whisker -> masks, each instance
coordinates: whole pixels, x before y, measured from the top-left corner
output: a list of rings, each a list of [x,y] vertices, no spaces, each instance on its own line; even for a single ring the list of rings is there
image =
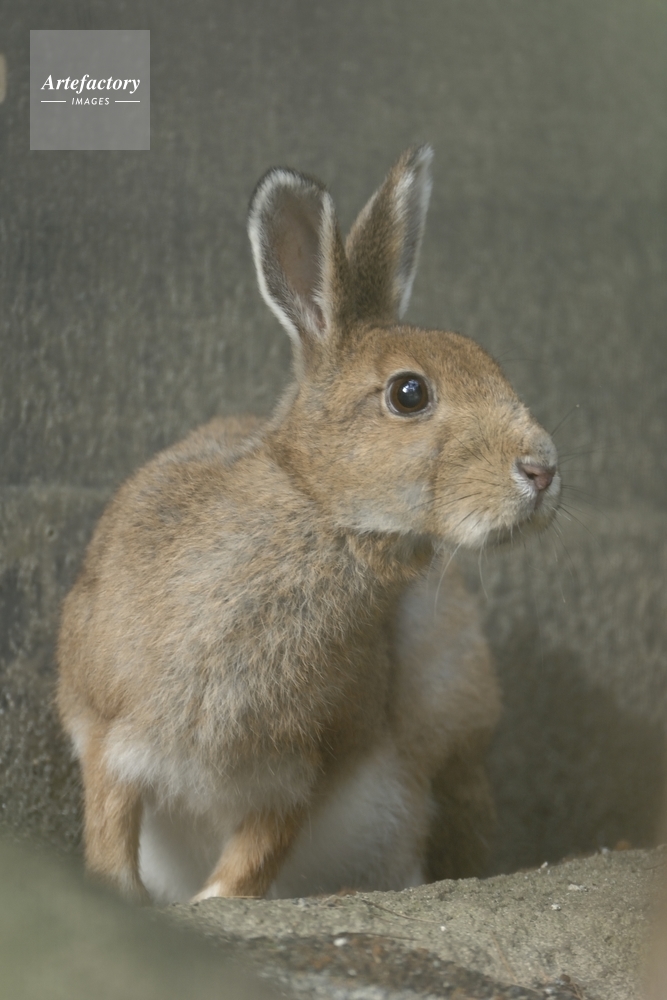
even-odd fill
[[[580,404],[576,403],[572,408],[561,420],[550,433],[553,437],[556,433],[564,424],[575,411],[580,408]]]
[[[562,487],[563,491],[567,490],[572,493],[579,494],[577,497],[580,503],[585,504],[593,510],[601,517],[610,523],[611,519],[603,508],[588,498],[592,497],[596,500],[602,499],[577,487],[568,484]],[[581,513],[589,513],[582,510]]]
[[[470,517],[475,515],[480,512],[474,511],[469,511],[465,516],[460,519],[454,527],[457,529]]]
[[[598,495],[584,489],[580,487],[569,484],[562,484],[561,489],[573,491],[595,499],[601,499]]]
[[[607,454],[611,455],[620,453],[622,449],[613,448],[605,446],[601,446],[591,449],[583,449],[567,453],[559,454],[559,463],[570,460],[575,457],[579,457],[588,455],[603,454]]]
[[[482,558],[485,549],[486,539],[480,549],[478,563],[478,569],[482,590],[488,603],[489,599],[488,594],[485,585],[483,577],[482,568]]]
[[[447,570],[452,561],[461,547],[462,543],[458,544],[450,556],[441,574],[436,591],[434,602],[434,620],[437,615],[437,608],[440,589]]]
[[[587,525],[578,517],[576,515],[570,507],[561,503],[559,510],[564,512],[567,516],[569,515],[568,519],[573,519],[591,535],[591,537],[595,537],[593,533]]]
[[[573,561],[568,549],[567,548],[559,525],[554,520],[553,524],[554,532],[560,543],[565,553],[569,564],[568,567],[572,579],[576,582],[576,569]]]
[[[432,506],[434,510],[443,510],[449,507],[457,505],[465,500],[477,497],[483,495],[481,491],[475,491],[473,493],[459,497],[454,497],[444,500],[438,500],[430,499],[423,501],[418,504],[413,505],[413,510],[420,510]]]
[[[501,354],[494,354],[494,357],[497,363],[501,365],[515,363],[527,363],[547,368],[551,368],[552,367],[551,363],[535,358],[527,356],[519,357],[506,357]]]

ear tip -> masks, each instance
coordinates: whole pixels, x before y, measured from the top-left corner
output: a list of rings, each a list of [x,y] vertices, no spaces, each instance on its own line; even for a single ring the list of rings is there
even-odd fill
[[[248,213],[249,221],[258,215],[276,189],[287,186],[296,187],[300,174],[288,168],[274,167],[264,173],[255,186],[249,202]]]
[[[415,147],[415,155],[419,160],[421,162],[431,162],[434,156],[434,151],[433,147],[428,141]]]
[[[281,167],[272,167],[263,175],[257,183],[250,198],[248,213],[249,224],[258,216],[271,200],[272,196],[278,191],[286,189],[302,193],[316,193],[319,197],[328,196],[326,189],[317,179],[304,174],[291,168]]]
[[[430,143],[424,143],[419,145],[412,147],[407,151],[406,157],[407,161],[406,166],[415,169],[420,169],[428,171],[432,163],[434,156],[434,150]]]

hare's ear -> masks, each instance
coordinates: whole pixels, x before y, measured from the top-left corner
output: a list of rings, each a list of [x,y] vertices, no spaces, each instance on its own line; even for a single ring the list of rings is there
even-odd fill
[[[354,224],[346,242],[346,251],[350,267],[358,318],[391,322],[403,316],[408,306],[418,260],[432,184],[430,170],[433,152],[428,144],[406,151],[390,171],[385,181],[362,210]]]
[[[318,182],[294,171],[277,168],[269,171],[258,184],[250,204],[248,228],[260,290],[265,300],[297,345],[301,346],[328,339],[340,321],[345,299],[344,290],[347,263],[331,197]]]

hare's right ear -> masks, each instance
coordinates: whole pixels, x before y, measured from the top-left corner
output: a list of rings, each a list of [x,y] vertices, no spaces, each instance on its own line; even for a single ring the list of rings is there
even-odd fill
[[[358,319],[393,323],[402,318],[408,306],[417,265],[432,185],[430,169],[433,152],[428,144],[406,150],[392,168],[385,181],[371,198],[359,215],[346,241],[346,250],[350,265]]]
[[[345,307],[345,275],[347,263],[331,197],[320,183],[295,171],[278,168],[269,171],[258,184],[250,204],[248,228],[260,290],[265,300],[298,347],[309,346],[326,341],[339,326]]]

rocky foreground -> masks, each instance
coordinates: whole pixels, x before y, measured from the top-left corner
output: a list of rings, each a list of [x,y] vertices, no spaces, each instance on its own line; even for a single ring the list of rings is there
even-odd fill
[[[400,997],[515,998],[556,997],[625,1000],[638,996],[648,927],[651,892],[659,859],[655,853],[640,851],[606,853],[532,871],[480,880],[447,881],[397,893],[375,893],[280,901],[208,900],[194,905],[174,907],[172,911],[217,942],[225,953],[246,956],[264,975],[276,979],[287,992],[321,997],[388,998]]]
[[[666,858],[662,850],[613,852],[486,880],[442,882],[398,893],[355,894],[281,901],[216,899],[159,910],[133,908],[87,882],[72,861],[0,841],[0,993],[15,1000],[136,1000],[176,1000],[185,996],[201,1000],[258,1000],[265,997],[310,997],[337,1000],[408,1000],[434,998],[465,1000],[630,1000],[641,997],[656,877],[664,873]]]

